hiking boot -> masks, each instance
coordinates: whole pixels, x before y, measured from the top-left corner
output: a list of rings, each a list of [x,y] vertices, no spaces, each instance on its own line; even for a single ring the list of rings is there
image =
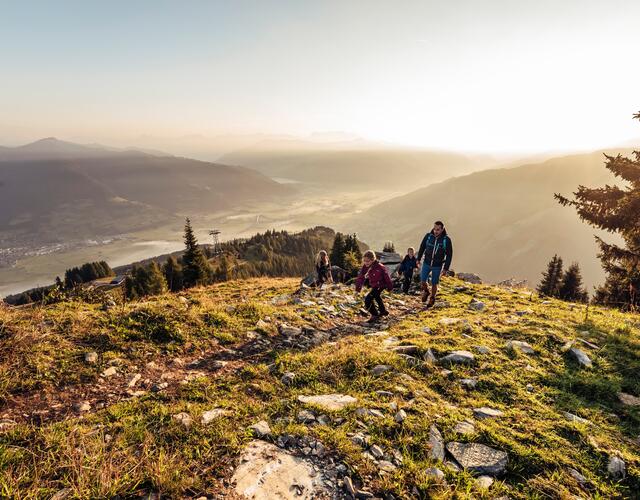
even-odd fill
[[[360,315],[365,317],[370,315],[370,313],[367,309],[363,308],[360,308],[358,312]]]
[[[389,316],[389,312],[386,310],[385,310],[381,312],[380,315],[381,316]]]
[[[427,302],[428,299],[430,294],[429,288],[427,283],[425,282],[426,283],[422,283],[421,288],[422,292],[421,299],[422,302]]]
[[[380,316],[376,315],[371,315],[371,316],[367,321],[367,323],[375,323],[379,321],[380,320]]]
[[[426,307],[428,308],[432,308],[434,306],[435,302],[435,296],[431,296],[430,300],[428,302]]]

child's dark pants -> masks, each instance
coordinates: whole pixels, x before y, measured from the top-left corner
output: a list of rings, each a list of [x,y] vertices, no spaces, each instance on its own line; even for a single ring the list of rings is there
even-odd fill
[[[365,297],[365,308],[374,316],[378,316],[386,312],[386,309],[381,296],[383,289],[377,288],[372,288],[369,293]]]
[[[413,277],[413,269],[412,271],[409,275],[409,273],[404,273],[403,288],[402,286],[403,293],[407,294],[409,291],[410,287]]]

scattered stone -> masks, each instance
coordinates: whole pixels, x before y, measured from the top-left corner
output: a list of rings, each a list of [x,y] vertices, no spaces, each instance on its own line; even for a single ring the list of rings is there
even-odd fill
[[[444,326],[451,326],[456,325],[462,323],[468,323],[468,321],[464,319],[460,318],[452,318],[446,317],[439,320],[438,324]]]
[[[393,351],[399,354],[413,355],[418,353],[418,346],[412,345],[400,345],[402,346],[397,346],[392,348]]]
[[[477,351],[481,354],[489,354],[491,351],[491,349],[485,346],[474,346]]]
[[[291,372],[285,372],[282,376],[280,380],[283,384],[288,386],[292,385],[295,379],[296,375],[295,373]]]
[[[599,347],[597,345],[590,342],[584,339],[580,338],[577,339],[577,340],[589,348],[595,350],[599,349]]]
[[[97,352],[88,352],[84,354],[84,360],[86,363],[93,364],[97,363],[98,359],[98,355]]]
[[[127,383],[127,387],[129,388],[133,388],[141,378],[141,373],[140,375],[139,373],[132,376]]]
[[[189,414],[185,412],[183,412],[176,414],[172,415],[172,419],[181,424],[186,428],[190,428],[193,422],[192,418]]]
[[[457,278],[469,283],[476,284],[482,284],[482,279],[477,275],[473,273],[457,273],[456,276]]]
[[[475,427],[473,423],[467,421],[463,421],[458,423],[457,423],[454,428],[454,432],[455,432],[462,435],[470,435],[475,433]]]
[[[422,330],[422,332],[428,334],[432,334],[433,332],[431,328],[427,327],[423,327]]]
[[[50,500],[64,500],[69,497],[72,493],[72,490],[69,488],[63,488],[65,489],[58,490],[54,495],[50,497]]]
[[[520,310],[515,312],[516,315],[521,317],[527,315],[533,314],[533,310],[529,309],[524,309],[526,310]]]
[[[588,482],[585,476],[584,476],[574,468],[568,468],[567,471],[572,478],[579,484],[583,487]]]
[[[572,346],[567,352],[578,362],[578,364],[582,367],[588,368],[592,366],[592,362],[588,355],[581,350]]]
[[[117,368],[114,366],[112,366],[106,369],[101,373],[101,377],[106,378],[107,378],[116,374],[117,374]]]
[[[375,392],[378,396],[385,397],[392,397],[394,396],[393,392],[383,390],[379,390]]]
[[[85,401],[85,402],[74,403],[74,408],[76,411],[81,413],[90,411],[91,407],[90,403]]]
[[[381,447],[377,445],[372,445],[369,450],[372,455],[377,459],[380,459],[384,457],[384,452]]]
[[[425,473],[427,476],[435,478],[439,480],[444,480],[445,476],[444,472],[438,468],[434,467],[430,468],[426,468]]]
[[[454,292],[459,293],[465,292],[469,290],[469,287],[467,286],[455,286],[453,290]]]
[[[530,383],[529,382],[526,386],[526,390],[531,393],[533,393],[535,389],[533,385]]]
[[[380,471],[388,473],[391,473],[395,471],[397,467],[392,463],[386,460],[382,460],[378,462],[378,467]]]
[[[326,395],[298,396],[298,401],[305,404],[309,404],[317,406],[329,411],[337,411],[357,402],[357,399],[351,396],[342,394],[330,394]]]
[[[357,491],[353,484],[352,480],[349,476],[345,476],[343,479],[344,485],[346,490],[351,496],[355,498],[357,493]]]
[[[436,357],[431,349],[432,348],[428,348],[424,356],[424,361],[429,364],[434,364],[438,361]]]
[[[486,475],[483,475],[476,478],[475,483],[478,488],[483,489],[489,489],[495,480],[491,477]]]
[[[302,333],[302,329],[300,328],[290,326],[286,325],[280,325],[279,330],[281,335],[288,337],[296,337],[301,335]]]
[[[442,377],[447,378],[452,378],[453,376],[453,371],[447,369],[443,369],[439,372]]]
[[[210,423],[217,418],[227,415],[230,413],[229,411],[224,409],[218,408],[214,408],[214,409],[203,412],[201,419],[201,423],[206,425]]]
[[[507,342],[506,347],[508,350],[516,352],[517,351],[530,355],[535,354],[535,352],[531,345],[523,341],[511,340]]]
[[[233,474],[232,481],[235,485],[235,493],[243,498],[250,498],[256,500],[270,500],[276,498],[282,500],[309,500],[313,498],[329,496],[324,474],[317,472],[311,463],[302,458],[296,457],[272,444],[261,441],[251,441],[240,456],[240,463]]]
[[[578,416],[569,412],[562,412],[565,418],[569,421],[578,423],[586,425],[591,425],[591,422],[588,420]]]
[[[269,324],[263,320],[261,319],[259,319],[256,323],[255,327],[257,330],[266,331],[269,329]]]
[[[302,410],[298,412],[297,416],[297,420],[298,422],[306,424],[311,423],[316,421],[316,416],[311,412],[307,410]]]
[[[383,374],[388,371],[392,370],[392,367],[388,365],[377,365],[371,369],[371,373],[375,376],[379,376]]]
[[[479,443],[469,443],[449,442],[446,447],[453,457],[465,470],[481,475],[488,475],[495,476],[504,473],[508,462],[508,457],[507,453]]]
[[[483,407],[479,408],[474,408],[473,411],[475,417],[479,419],[498,418],[503,416],[503,412],[499,410],[487,407]]]
[[[384,418],[384,414],[379,410],[376,409],[360,408],[356,410],[356,415],[363,417],[372,416],[370,417],[380,418]]]
[[[607,467],[608,474],[615,479],[623,479],[626,475],[626,464],[619,456],[611,455]]]
[[[630,394],[624,393],[620,392],[622,393],[618,393],[618,397],[620,401],[623,405],[635,407],[640,406],[640,397],[635,396]]]
[[[269,437],[271,434],[271,429],[269,425],[266,421],[262,420],[257,423],[249,426],[249,430],[253,431],[253,432],[258,438]]]
[[[434,460],[443,461],[445,457],[445,445],[443,437],[439,430],[435,425],[431,425],[429,432],[429,441],[430,449],[428,453],[428,457]]]
[[[476,379],[472,378],[465,378],[460,380],[460,384],[466,389],[468,390],[472,390],[476,388],[478,382]]]
[[[470,364],[474,362],[474,356],[471,352],[464,350],[458,350],[453,352],[443,357],[440,361],[441,363],[450,364]]]
[[[169,384],[166,382],[164,382],[162,383],[155,384],[151,387],[151,391],[156,393],[161,391],[167,388]]]
[[[364,448],[368,445],[368,437],[363,434],[364,433],[358,432],[351,437],[351,441],[355,444]]]
[[[11,429],[17,425],[17,422],[13,420],[9,419],[0,419],[0,432]]]
[[[407,417],[407,415],[405,411],[401,409],[396,414],[394,418],[395,422],[400,424],[404,422],[404,421]]]
[[[484,310],[486,306],[483,302],[478,300],[474,298],[473,297],[471,301],[468,306],[468,307],[473,310],[480,311]]]

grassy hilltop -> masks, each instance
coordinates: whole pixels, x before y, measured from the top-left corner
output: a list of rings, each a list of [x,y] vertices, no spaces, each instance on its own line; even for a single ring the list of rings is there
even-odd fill
[[[423,311],[414,297],[395,296],[389,301],[392,313],[389,323],[366,329],[357,313],[360,303],[353,291],[340,285],[320,291],[298,291],[298,279],[260,279],[229,282],[109,308],[78,302],[31,308],[0,308],[0,496],[11,498],[133,498],[151,494],[169,498],[232,497],[234,469],[245,446],[259,437],[295,456],[307,456],[325,476],[326,497],[346,497],[351,486],[359,497],[440,498],[635,498],[640,490],[640,410],[635,399],[620,394],[640,395],[640,316],[594,307],[544,300],[525,290],[509,290],[446,279],[437,309]],[[506,470],[490,480],[459,469],[449,452],[443,461],[437,457],[439,444],[480,443],[507,454]],[[298,396],[345,394],[357,401],[333,412],[298,400]],[[451,364],[442,359],[453,351],[470,351],[471,364]],[[583,369],[568,350],[573,346],[587,354],[593,365]],[[623,460],[625,473],[611,472]]]

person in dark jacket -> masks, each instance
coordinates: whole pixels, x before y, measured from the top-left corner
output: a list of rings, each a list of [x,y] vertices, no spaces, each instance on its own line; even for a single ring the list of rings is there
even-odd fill
[[[315,265],[317,275],[316,284],[317,287],[322,287],[323,284],[327,282],[331,283],[333,281],[332,278],[331,266],[329,260],[328,254],[325,250],[321,250],[317,255]]]
[[[408,294],[415,269],[418,268],[418,263],[417,259],[415,255],[415,250],[413,247],[409,247],[406,254],[398,268],[398,274],[403,276],[403,285],[402,289],[404,294]]]
[[[441,276],[448,273],[452,261],[453,253],[453,247],[451,239],[447,234],[444,224],[440,221],[436,221],[431,231],[425,235],[419,248],[418,257],[418,263],[424,257],[421,270],[421,279],[422,299],[423,303],[428,301],[427,307],[431,307],[435,302],[438,286]],[[431,278],[431,292],[428,283],[429,277]]]
[[[366,280],[371,289],[365,297],[365,308],[371,315],[369,322],[375,322],[382,316],[386,316],[389,314],[380,295],[386,288],[389,292],[393,290],[393,283],[389,274],[385,266],[377,260],[375,253],[369,250],[364,253],[363,258],[363,266],[360,271],[355,283],[356,291],[360,292]]]

